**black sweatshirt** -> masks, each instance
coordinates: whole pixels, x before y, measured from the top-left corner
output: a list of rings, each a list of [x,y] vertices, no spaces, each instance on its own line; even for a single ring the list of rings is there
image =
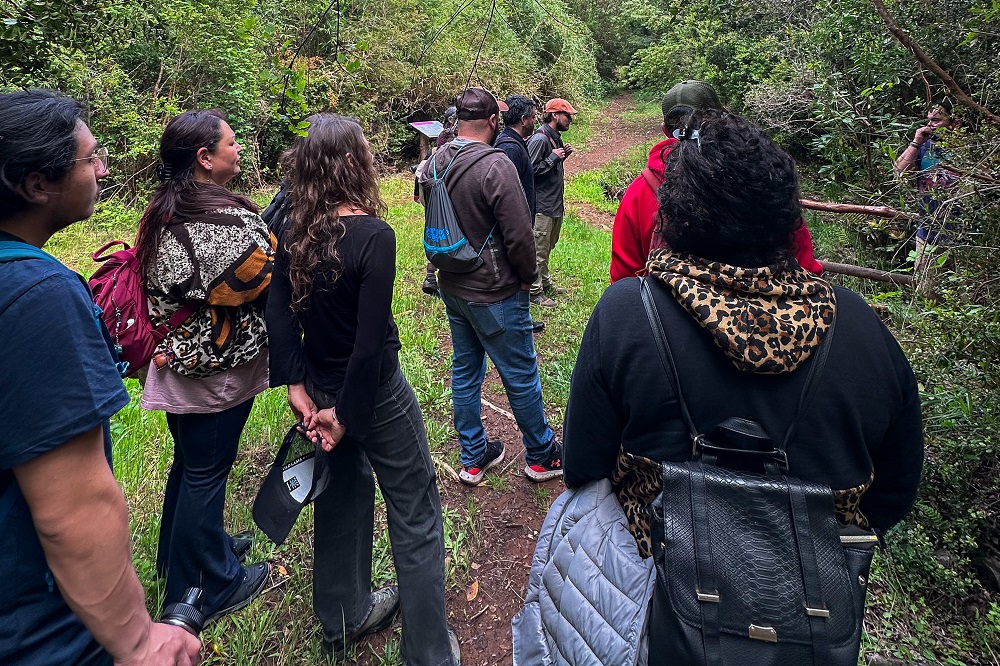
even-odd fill
[[[789,448],[789,475],[826,484],[839,491],[866,483],[873,471],[875,480],[862,498],[861,510],[874,528],[886,530],[906,515],[914,501],[922,467],[923,445],[920,404],[916,381],[900,346],[863,299],[851,291],[837,287],[837,324],[823,374],[815,379],[814,395]],[[638,278],[619,280],[605,291],[586,328],[573,374],[564,430],[564,480],[570,487],[611,476],[620,449],[658,461],[683,461],[691,458],[691,441],[673,390],[662,365],[640,297]],[[663,289],[654,287],[655,300],[680,376],[682,390],[696,427],[705,432],[729,416],[758,421],[778,444],[793,419],[811,359],[795,372],[777,375],[750,374],[737,369],[686,311]]]
[[[385,221],[371,216],[343,216],[347,229],[337,248],[344,270],[332,288],[321,270],[316,271],[307,306],[303,312],[295,313],[290,308],[292,293],[289,277],[289,257],[282,238],[279,243],[266,312],[270,352],[270,386],[280,386],[304,382],[306,375],[322,391],[335,397],[338,420],[346,427],[346,435],[362,440],[370,430],[378,386],[392,377],[398,367],[399,336],[391,312],[395,264],[395,233]]]
[[[534,221],[535,207],[534,174],[531,159],[528,153],[524,138],[514,130],[507,126],[499,135],[494,145],[505,153],[514,165],[517,171],[531,214]]]

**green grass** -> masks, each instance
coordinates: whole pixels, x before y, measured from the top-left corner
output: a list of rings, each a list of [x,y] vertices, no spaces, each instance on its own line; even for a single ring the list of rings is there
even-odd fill
[[[585,203],[602,212],[612,214],[616,212],[621,196],[626,188],[646,166],[649,152],[655,142],[648,142],[631,148],[622,156],[597,169],[582,172],[569,179],[566,185],[565,197],[568,204]]]

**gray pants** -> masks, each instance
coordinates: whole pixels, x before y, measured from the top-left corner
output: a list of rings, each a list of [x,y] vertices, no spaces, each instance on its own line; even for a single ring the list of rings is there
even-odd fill
[[[543,293],[545,289],[552,286],[552,282],[549,267],[549,258],[552,250],[558,241],[564,217],[553,217],[540,213],[536,213],[534,225],[534,236],[538,274],[531,288],[531,294],[538,294]]]
[[[370,607],[375,494],[373,467],[386,504],[388,527],[399,588],[402,622],[402,653],[410,666],[451,666],[452,662],[444,604],[444,550],[441,505],[421,411],[411,388],[399,370],[393,377],[379,387],[372,427],[363,442],[345,436],[332,451],[331,462],[333,473],[329,486],[315,501],[315,512],[313,605],[328,640],[336,640],[364,623]],[[308,391],[320,409],[332,406],[332,398],[307,383]]]

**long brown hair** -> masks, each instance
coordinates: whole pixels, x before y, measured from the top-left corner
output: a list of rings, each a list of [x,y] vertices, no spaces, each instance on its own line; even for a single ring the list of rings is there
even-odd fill
[[[289,276],[292,287],[292,309],[298,311],[305,309],[317,273],[322,271],[329,285],[334,284],[344,270],[337,246],[346,233],[346,226],[336,210],[345,204],[374,216],[384,215],[387,207],[380,197],[378,176],[371,153],[358,120],[330,113],[323,113],[310,116],[307,136],[299,136],[281,158],[289,185],[289,198],[291,202],[282,245],[289,255]]]
[[[196,182],[194,178],[197,152],[203,147],[213,151],[222,137],[221,126],[226,117],[222,110],[212,109],[185,112],[172,119],[165,128],[160,141],[158,173],[161,182],[154,192],[140,220],[136,243],[136,251],[145,276],[149,277],[155,264],[160,240],[166,227],[185,222],[211,211],[233,206],[258,212],[259,208],[254,202],[217,184]]]

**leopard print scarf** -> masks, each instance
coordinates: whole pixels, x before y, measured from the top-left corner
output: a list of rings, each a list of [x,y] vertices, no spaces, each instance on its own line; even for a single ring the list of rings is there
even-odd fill
[[[767,267],[745,268],[710,261],[691,255],[676,253],[667,248],[657,248],[650,253],[647,266],[650,275],[668,286],[677,300],[711,336],[715,343],[741,371],[762,374],[778,374],[792,372],[807,359],[818,346],[833,320],[836,306],[835,293],[830,284],[803,269],[795,262],[784,268]]]

